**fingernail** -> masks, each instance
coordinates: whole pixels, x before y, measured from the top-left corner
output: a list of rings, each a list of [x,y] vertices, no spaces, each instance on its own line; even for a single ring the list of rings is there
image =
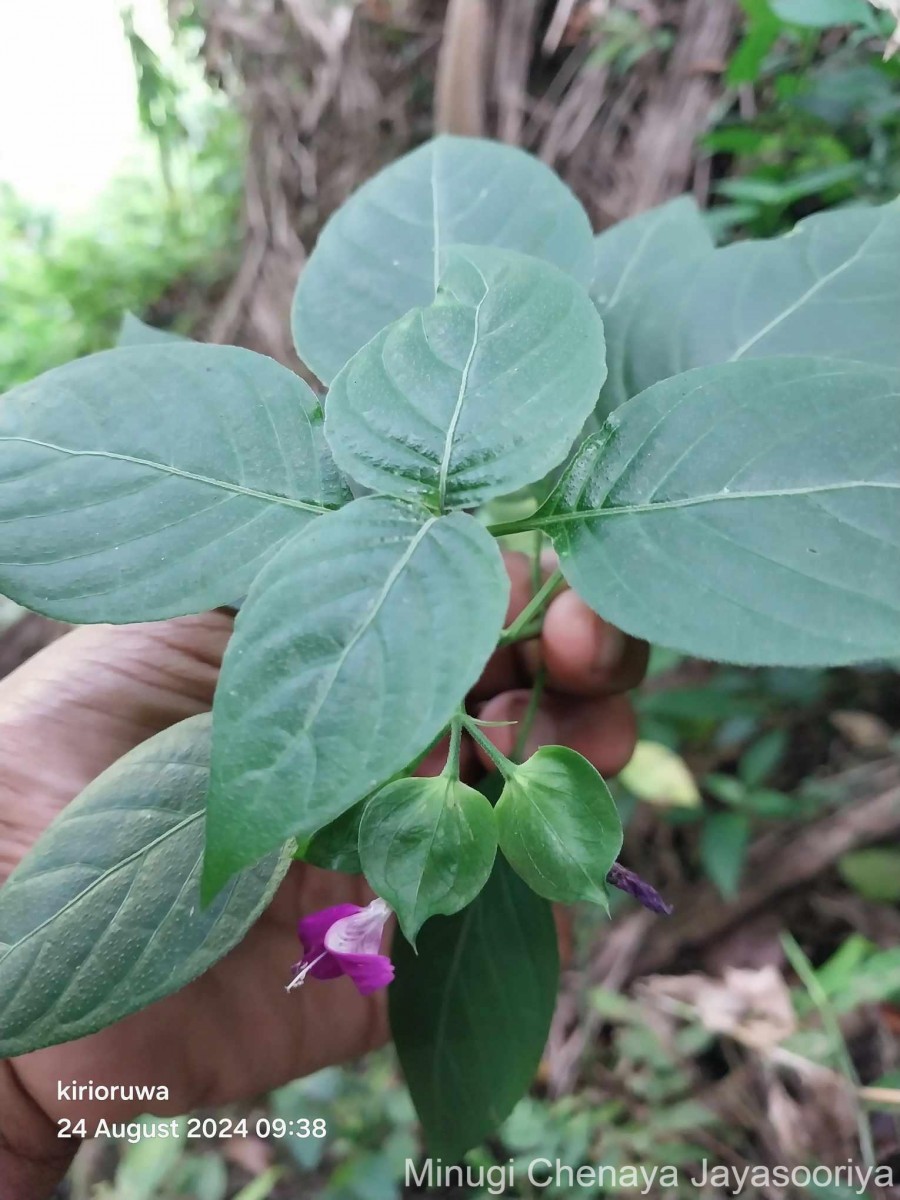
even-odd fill
[[[599,669],[608,670],[618,665],[624,656],[626,641],[625,635],[618,629],[612,626],[605,626],[602,631],[595,659],[595,664]]]

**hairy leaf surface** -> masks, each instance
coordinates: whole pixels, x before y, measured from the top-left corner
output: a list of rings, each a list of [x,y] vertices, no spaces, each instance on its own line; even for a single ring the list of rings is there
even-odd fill
[[[714,243],[697,205],[691,197],[682,196],[665,204],[622,221],[599,234],[595,240],[594,271],[590,292],[599,312],[605,317],[629,297],[637,293],[661,271],[677,264],[684,266],[713,251]]]
[[[586,443],[540,517],[553,538],[567,580],[599,613],[631,634],[702,657],[749,664],[827,665],[894,657],[900,652],[900,372],[826,360],[782,358],[703,368],[660,383],[612,414],[602,432]]]
[[[328,395],[326,433],[337,463],[356,480],[378,491],[418,498],[442,508],[475,506],[495,496],[512,492],[542,477],[565,456],[595,404],[605,376],[603,326],[584,288],[556,267],[514,252],[490,247],[456,247],[448,251],[436,301],[427,308],[412,311],[376,335],[337,376]]]
[[[872,365],[900,366],[900,200],[881,207],[845,209],[819,214],[799,223],[791,233],[775,239],[741,242],[713,252],[685,274],[673,268],[661,275],[628,329],[624,348],[627,395],[633,395],[659,381],[694,367],[752,358],[804,355],[858,361]]]
[[[388,992],[392,1032],[404,1073],[424,1130],[429,1152],[452,1164],[496,1129],[528,1088],[536,1072],[545,1046],[556,999],[559,970],[556,931],[549,903],[534,894],[498,856],[489,882],[471,905],[452,917],[436,917],[423,928],[415,950],[398,933],[393,942],[397,977]]]
[[[237,600],[276,549],[322,511],[345,502],[348,495],[324,442],[321,410],[313,393],[296,375],[267,358],[239,348],[172,342],[106,351],[59,367],[8,393],[0,405],[0,591],[28,607],[59,619],[83,623],[152,620],[201,610]]]
[[[89,1034],[184,986],[218,960],[239,941],[267,905],[290,862],[289,852],[275,853],[235,879],[206,910],[201,907],[199,889],[203,841],[204,803],[209,776],[210,720],[206,714],[185,721],[142,744],[103,773],[56,820],[0,891],[0,1057],[12,1056]]]
[[[516,148],[491,141],[445,136],[437,138],[387,167],[356,192],[328,221],[300,278],[294,301],[292,323],[298,354],[323,382],[329,383],[350,358],[380,330],[410,310],[432,302],[443,270],[445,250],[452,244],[492,245],[517,250],[552,263],[587,285],[592,275],[592,235],[587,216],[575,197],[550,168]]]
[[[399,771],[437,737],[482,671],[502,628],[510,588],[497,544],[475,519],[461,513],[436,518],[416,506],[386,498],[366,497],[314,523],[280,552],[256,581],[240,613],[225,658],[215,704],[215,730],[205,883],[211,894],[233,873],[295,834],[302,842]]]
[[[669,305],[677,303],[694,264],[713,253],[714,243],[696,203],[690,197],[684,196],[619,223],[599,235],[595,242],[595,266],[591,294],[603,320],[607,349],[608,375],[598,407],[599,421],[634,393],[629,376],[628,352],[631,326],[643,320],[648,303],[661,312]]]

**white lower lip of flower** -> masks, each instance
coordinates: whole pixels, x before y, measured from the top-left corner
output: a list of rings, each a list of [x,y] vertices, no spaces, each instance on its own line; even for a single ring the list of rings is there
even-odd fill
[[[327,932],[324,939],[326,950],[332,953],[343,954],[375,954],[379,952],[384,927],[392,912],[390,906],[380,898],[376,898],[360,912],[338,920]]]

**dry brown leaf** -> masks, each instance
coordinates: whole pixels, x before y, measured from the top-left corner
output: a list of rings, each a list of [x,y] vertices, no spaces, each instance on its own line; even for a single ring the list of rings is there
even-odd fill
[[[856,749],[871,752],[881,752],[889,749],[892,738],[892,731],[889,725],[876,715],[867,712],[851,710],[839,710],[831,714],[830,721],[837,731]]]
[[[844,1161],[849,1157],[858,1156],[858,1102],[854,1088],[844,1076],[833,1070],[788,1052],[776,1050],[772,1061],[778,1072],[769,1079],[768,1101],[770,1120],[784,1152],[799,1162],[813,1158],[824,1163]],[[787,1122],[787,1111],[792,1104],[801,1111],[796,1125]]]
[[[699,973],[681,976],[652,976],[641,982],[640,991],[665,1007],[666,1002],[687,1005],[695,1010],[696,1016],[708,1031],[726,1035],[753,1049],[765,1052],[777,1048],[796,1028],[796,1018],[789,990],[779,970],[775,966],[770,965],[757,969],[726,968],[721,980]]]

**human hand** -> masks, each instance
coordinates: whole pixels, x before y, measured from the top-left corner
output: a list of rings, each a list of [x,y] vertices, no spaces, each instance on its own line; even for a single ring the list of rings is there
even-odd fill
[[[160,1117],[223,1104],[269,1090],[323,1066],[356,1058],[387,1039],[384,991],[363,999],[347,978],[287,994],[282,986],[299,954],[295,925],[304,913],[348,901],[364,904],[370,897],[362,880],[295,863],[266,912],[239,946],[188,987],[89,1037],[0,1063],[0,1200],[42,1200],[70,1165],[73,1143],[58,1141],[56,1120],[83,1117],[89,1129],[100,1120],[128,1120],[147,1107],[139,1101],[73,1102],[58,1099],[57,1082],[165,1084],[170,1102],[154,1107]],[[4,879],[58,812],[106,767],[149,736],[209,708],[232,621],[224,612],[122,627],[84,627],[66,635],[0,683],[0,880]],[[646,649],[607,626],[570,592],[562,592],[549,607],[541,640],[499,650],[470,697],[470,707],[487,721],[519,720],[528,698],[527,683],[539,656],[546,664],[549,682],[527,747],[559,742],[577,749],[607,775],[621,769],[633,750],[636,726],[623,691],[638,682],[646,664]],[[512,590],[509,620],[523,608],[530,594],[528,563],[522,556],[508,555]],[[514,726],[487,730],[502,751],[510,753],[516,734]],[[471,780],[483,769],[470,745],[461,765]],[[424,773],[441,769],[440,749],[421,766]]]

